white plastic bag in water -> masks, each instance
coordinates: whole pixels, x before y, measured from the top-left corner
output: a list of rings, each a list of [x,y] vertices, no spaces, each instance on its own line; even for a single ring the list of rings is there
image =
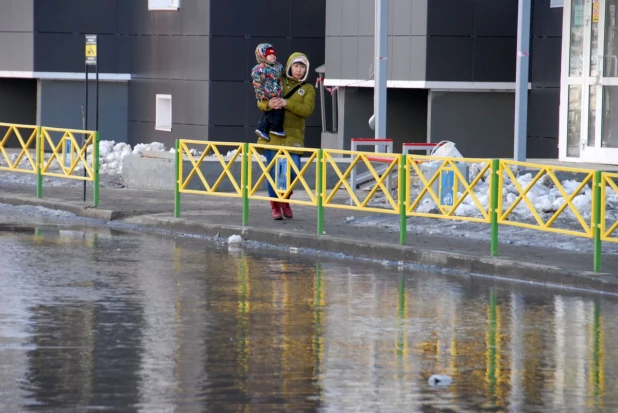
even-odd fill
[[[449,141],[440,141],[436,146],[431,152],[430,155],[433,156],[443,157],[450,158],[463,158],[463,156],[456,148],[456,143]]]

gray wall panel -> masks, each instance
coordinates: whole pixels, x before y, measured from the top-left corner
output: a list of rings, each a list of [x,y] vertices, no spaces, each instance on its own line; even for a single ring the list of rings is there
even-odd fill
[[[183,66],[182,76],[180,77],[191,80],[209,80],[209,66],[210,44],[207,37],[201,36],[193,36],[191,37],[183,37],[184,40],[182,44],[182,53],[179,64]]]
[[[373,36],[375,29],[375,0],[356,0],[355,11],[357,12],[350,16],[350,19],[357,16],[358,20],[357,23],[357,30],[355,34],[359,36]],[[350,24],[349,28],[352,29],[354,26]]]
[[[0,10],[3,10],[0,14],[0,32],[33,32],[33,0],[0,0]]]
[[[40,102],[41,124],[46,126],[64,128],[83,129],[82,108],[85,102],[85,91],[83,82],[71,81],[40,81]],[[99,127],[102,140],[114,140],[118,142],[127,142],[128,86],[126,82],[100,82],[99,111]],[[88,129],[94,129],[96,110],[94,88],[94,82],[92,82],[88,112],[89,116]]]
[[[327,76],[328,77],[336,79],[340,79],[343,78],[342,63],[343,59],[342,58],[343,49],[342,51],[342,37],[327,37],[325,43],[325,56]]]
[[[359,79],[358,48],[359,50],[358,42],[359,44],[359,37],[342,37],[342,52],[341,56],[342,66],[342,77],[345,79]],[[367,69],[367,63],[365,65],[363,72]],[[327,72],[328,70],[328,62],[327,64]]]
[[[424,36],[412,36],[411,39],[410,64],[410,69],[409,80],[426,80],[427,62],[425,58],[427,54],[427,38]]]
[[[399,36],[411,36],[413,28],[411,23],[412,15],[412,0],[392,0],[389,5],[390,31],[392,35]]]
[[[326,37],[333,36],[341,36],[342,34],[343,5],[344,0],[326,0],[326,22],[325,33]],[[327,46],[328,49],[328,43]]]
[[[151,122],[154,129],[156,94],[172,94],[172,123],[177,124],[188,124],[207,125],[208,119],[208,98],[209,94],[207,82],[180,80],[135,80],[130,83],[129,103],[130,119],[134,121]]]
[[[210,33],[209,27],[210,17],[210,6],[208,1],[183,1],[181,13],[182,19],[182,34],[196,36],[208,36]]]
[[[0,71],[33,71],[34,67],[33,18],[33,0],[0,0],[0,56],[4,57],[0,60]]]
[[[411,54],[412,49],[411,44],[412,36],[397,36],[392,38],[391,37],[392,45],[392,49],[389,56],[389,64],[391,75],[388,77],[392,80],[410,80]]]
[[[418,36],[427,36],[427,28],[428,0],[412,0],[411,16],[410,20],[411,34]]]
[[[358,0],[343,0],[343,10],[341,26],[342,26],[342,36],[357,36],[359,33],[359,5]]]
[[[357,38],[358,44],[356,66],[357,70],[354,76],[346,76],[347,79],[360,79],[362,80],[369,79],[371,75],[375,72],[375,65],[373,45],[374,41],[373,37],[368,37],[362,36]]]
[[[366,79],[373,74],[375,65],[374,58],[375,0],[327,0],[326,56],[326,77],[333,79]],[[389,64],[388,75],[389,79],[406,80],[424,80],[425,76],[427,13],[427,0],[389,0]]]
[[[481,93],[459,92],[431,92],[431,109],[430,142],[438,142],[445,139],[455,142],[458,149],[464,157],[498,157],[509,158],[513,157],[513,137],[514,129],[513,124],[514,102],[515,97],[513,93]]]
[[[34,37],[33,33],[19,32],[0,32],[0,56],[5,56],[6,58],[0,59],[0,71],[34,71],[33,56],[33,41]]]

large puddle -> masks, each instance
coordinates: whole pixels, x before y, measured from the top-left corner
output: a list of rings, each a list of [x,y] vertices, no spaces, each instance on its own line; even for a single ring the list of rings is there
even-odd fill
[[[78,412],[85,411],[152,412],[258,411],[467,412],[495,411],[566,412],[617,411],[618,333],[617,307],[615,298],[515,284],[496,284],[489,279],[397,270],[362,262],[326,260],[270,250],[248,250],[212,242],[185,240],[97,229],[17,228],[1,227],[0,240],[0,412]],[[453,382],[447,386],[432,386],[427,382],[433,374],[449,375]]]

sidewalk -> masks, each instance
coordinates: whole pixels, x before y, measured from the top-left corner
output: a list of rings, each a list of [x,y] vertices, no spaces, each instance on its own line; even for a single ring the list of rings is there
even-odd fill
[[[81,187],[44,187],[44,199],[36,198],[34,185],[2,183],[0,185],[0,203],[16,205],[35,205],[71,212],[81,216],[106,220],[120,220],[147,228],[169,231],[175,234],[187,234],[214,237],[218,234],[221,238],[240,233],[246,241],[254,241],[300,249],[305,248],[321,252],[340,253],[353,257],[388,261],[405,265],[424,265],[457,270],[463,275],[474,274],[607,292],[618,293],[618,254],[604,254],[602,258],[603,273],[592,273],[593,255],[588,252],[584,253],[551,248],[504,244],[499,245],[499,257],[491,257],[489,242],[435,235],[416,234],[409,230],[407,246],[399,246],[399,233],[393,229],[357,226],[344,223],[352,211],[332,209],[325,209],[325,235],[316,236],[316,208],[292,205],[295,216],[293,220],[275,221],[270,218],[270,207],[266,201],[250,201],[249,227],[241,227],[242,199],[182,194],[181,219],[173,217],[174,193],[170,191],[145,191],[117,188],[101,188],[99,208],[92,208],[92,191],[88,190],[86,204],[82,199],[83,193]],[[354,211],[356,219],[364,216]]]

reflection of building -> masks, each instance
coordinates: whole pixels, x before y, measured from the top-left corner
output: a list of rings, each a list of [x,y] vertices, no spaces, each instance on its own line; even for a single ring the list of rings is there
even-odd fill
[[[321,340],[317,321],[324,322],[318,315],[320,310],[315,301],[318,291],[317,277],[308,276],[313,270],[298,272],[298,265],[275,259],[265,262],[259,262],[241,253],[241,257],[214,255],[206,258],[207,271],[211,276],[211,286],[206,296],[210,313],[208,332],[204,339],[208,354],[204,366],[205,374],[225,391],[207,396],[208,405],[220,410],[234,408],[240,411],[250,409],[249,405],[272,405],[285,406],[290,411],[313,410],[319,405],[318,372]],[[231,267],[236,269],[235,280],[228,279]]]

